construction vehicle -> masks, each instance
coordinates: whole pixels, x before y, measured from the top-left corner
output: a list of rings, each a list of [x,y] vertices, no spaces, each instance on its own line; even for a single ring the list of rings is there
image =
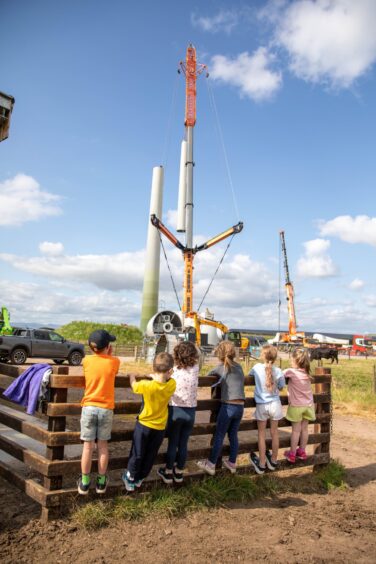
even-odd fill
[[[228,331],[228,327],[222,323],[209,318],[200,316],[198,312],[192,310],[193,299],[193,263],[196,253],[207,249],[230,236],[240,232],[243,227],[243,223],[241,222],[209,240],[205,243],[194,248],[189,248],[181,243],[155,215],[151,215],[151,223],[177,248],[182,251],[184,260],[184,282],[183,284],[184,292],[182,312],[184,318],[188,319],[192,319],[195,332],[195,340],[197,345],[201,346],[201,326],[205,325],[216,328],[225,335]]]
[[[13,331],[13,329],[10,324],[10,315],[8,309],[4,306],[2,306],[0,312],[0,335],[12,335]]]
[[[280,233],[281,250],[282,249],[285,278],[286,301],[287,299],[288,314],[289,322],[288,329],[288,333],[279,333],[278,343],[297,344],[304,344],[305,334],[306,333],[297,331],[297,325],[294,300],[294,290],[293,285],[290,279],[288,264],[284,230],[283,229]]]
[[[181,61],[179,71],[185,75],[186,91],[185,118],[185,139],[186,147],[184,154],[182,170],[184,179],[182,183],[182,199],[179,199],[178,210],[178,216],[184,216],[176,231],[185,233],[185,246],[180,242],[168,229],[155,214],[151,214],[151,223],[177,248],[182,252],[184,263],[184,280],[183,287],[184,291],[183,304],[181,308],[182,326],[183,331],[188,330],[192,333],[192,326],[195,332],[197,345],[201,347],[201,330],[202,326],[212,327],[224,334],[228,331],[227,326],[218,321],[201,316],[198,311],[193,310],[193,263],[196,254],[211,247],[229,237],[241,232],[243,228],[243,224],[240,220],[237,224],[209,240],[201,245],[193,247],[193,171],[194,167],[193,154],[193,132],[196,121],[196,77],[206,70],[206,66],[196,62],[196,49],[190,44],[186,52],[186,61]]]

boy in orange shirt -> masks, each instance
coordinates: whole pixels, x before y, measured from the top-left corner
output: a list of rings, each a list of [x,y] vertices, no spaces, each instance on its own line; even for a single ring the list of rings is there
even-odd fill
[[[101,494],[105,493],[108,483],[107,470],[109,457],[108,448],[108,441],[111,437],[115,392],[115,378],[119,370],[120,362],[118,358],[112,356],[112,348],[111,343],[117,338],[104,330],[96,330],[89,337],[89,345],[94,354],[84,358],[82,363],[84,368],[85,386],[84,395],[81,402],[82,407],[81,422],[81,439],[84,443],[81,461],[81,476],[78,482],[78,494],[87,495],[90,487],[90,474],[92,462],[92,456],[95,445],[97,439],[98,457],[98,474],[96,482],[96,493]]]

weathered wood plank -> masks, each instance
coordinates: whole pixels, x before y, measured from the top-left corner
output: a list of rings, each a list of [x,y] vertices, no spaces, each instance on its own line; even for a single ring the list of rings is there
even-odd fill
[[[79,416],[81,413],[81,407],[79,403],[48,403],[47,408],[47,415],[52,416]],[[121,401],[115,402],[114,414],[132,414],[139,413],[141,406],[141,401]],[[209,400],[198,400],[197,411],[210,411],[220,402],[218,400],[207,399]],[[330,399],[330,395],[327,393],[323,393],[319,394],[314,394],[314,399],[315,403],[328,403]],[[254,398],[246,398],[245,405],[246,408],[255,407],[255,402]],[[281,402],[284,406],[288,404],[288,400],[287,396],[281,396]]]
[[[0,406],[0,423],[17,431],[26,435],[31,438],[43,443],[47,444],[49,439],[49,434],[47,430],[35,424],[26,421],[15,412],[11,414],[1,409],[1,404]]]
[[[48,462],[47,476],[64,475],[80,472],[80,459],[75,460],[67,460],[59,461],[57,460]],[[189,449],[188,454],[188,460],[196,460],[206,458],[210,453],[210,447]],[[128,461],[128,456],[122,456],[118,457],[110,457],[109,465],[109,469],[117,469],[126,468]],[[248,453],[252,451],[258,450],[258,443],[256,439],[251,441],[239,442],[239,454]],[[308,444],[325,443],[328,439],[328,433],[311,434],[308,439]],[[285,437],[280,437],[280,448],[285,448],[290,446],[290,436]],[[155,464],[160,464],[164,462],[164,453],[160,452],[155,460]],[[229,456],[229,445],[224,445],[222,453]],[[93,460],[93,471],[97,471],[97,460]],[[271,448],[271,439],[266,439],[267,448]]]
[[[78,444],[81,444],[80,436],[80,432],[65,431],[65,432],[48,433],[48,437],[45,442],[50,446],[54,446]],[[191,434],[197,436],[202,435],[213,434],[215,430],[215,423],[207,423],[205,424],[195,424],[195,425]],[[119,442],[132,440],[133,434],[133,429],[128,429],[123,431],[112,431],[111,442]],[[252,419],[253,420],[242,420],[240,427],[240,431],[253,430],[257,430],[257,421]],[[330,419],[330,414],[320,414],[312,424],[328,422]],[[278,423],[279,428],[290,427],[291,423],[287,419],[283,418]],[[269,422],[267,422],[267,426],[270,427]]]
[[[52,375],[50,381],[50,386],[56,388],[85,388],[85,380],[83,375],[75,375],[77,376],[70,375],[66,376]],[[115,388],[130,388],[129,374],[118,374],[115,380]],[[198,385],[201,387],[209,387],[217,381],[217,376],[200,376]],[[316,383],[320,382],[325,383],[330,381],[330,376],[323,374],[312,376],[312,383]],[[245,386],[254,386],[254,376],[245,376]],[[148,376],[135,374],[137,380],[145,379]],[[62,369],[66,367],[58,367]]]
[[[43,506],[47,504],[47,500],[46,496],[47,490],[42,486],[33,480],[32,479],[28,479],[23,476],[16,471],[7,464],[1,461],[0,462],[0,476],[5,479],[18,488],[24,492],[30,497]],[[51,498],[48,502],[52,505],[57,502]]]

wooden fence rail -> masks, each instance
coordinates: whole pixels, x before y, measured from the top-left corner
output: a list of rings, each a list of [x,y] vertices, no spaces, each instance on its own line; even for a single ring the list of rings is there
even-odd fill
[[[81,443],[79,431],[68,428],[67,418],[73,418],[77,430],[81,408],[80,403],[68,401],[68,394],[84,388],[84,377],[69,375],[69,366],[54,367],[50,382],[50,400],[43,404],[41,412],[35,417],[26,416],[19,407],[4,398],[0,400],[0,475],[19,487],[42,506],[42,520],[56,517],[67,500],[77,497],[73,476],[80,473],[80,457],[76,451],[73,459],[66,450]],[[317,417],[308,440],[308,445],[314,445],[313,452],[301,466],[327,464],[330,458],[331,408],[331,380],[330,369],[319,367],[313,379]],[[140,411],[141,401],[127,399],[116,402],[115,412],[117,424],[112,432],[109,471],[123,469],[127,466],[128,458],[136,415]],[[197,410],[201,414],[194,426],[187,461],[194,461],[208,456],[210,452],[210,442],[215,430],[215,417],[219,407],[219,399],[199,399]],[[258,450],[257,435],[248,433],[257,429],[257,422],[248,416],[240,422],[239,455]],[[6,386],[22,372],[20,368],[0,363],[0,378]],[[129,376],[120,374],[116,379],[116,388],[130,388]],[[215,376],[200,376],[199,387],[209,389],[215,381]],[[116,495],[124,488],[118,479],[108,487],[108,496]],[[253,391],[247,389],[245,407],[250,408],[254,407]],[[281,434],[280,439],[280,449],[290,446],[290,434]],[[291,424],[285,418],[278,422],[280,428],[288,428]],[[164,452],[159,452],[155,464],[161,464],[164,460]],[[22,462],[22,469],[8,461],[9,457]],[[199,471],[189,474],[188,478],[200,478],[204,475]],[[246,376],[246,386],[254,386],[254,378]],[[239,470],[248,471],[251,467],[245,463]],[[229,447],[224,444],[223,455],[229,454]],[[280,465],[281,469],[291,467],[284,461]],[[282,405],[287,405],[287,397],[281,396]],[[97,470],[97,461],[93,460],[93,471]],[[271,440],[267,438],[267,447],[271,449]],[[197,439],[206,436],[206,440]]]

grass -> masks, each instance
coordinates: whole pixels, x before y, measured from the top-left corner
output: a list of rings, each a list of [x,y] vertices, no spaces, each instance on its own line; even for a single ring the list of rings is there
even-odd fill
[[[297,477],[265,476],[257,477],[246,475],[222,475],[206,478],[200,481],[193,482],[180,489],[162,487],[158,486],[149,491],[131,496],[118,497],[110,501],[96,501],[85,505],[76,510],[72,517],[73,521],[79,526],[89,530],[93,530],[116,523],[118,521],[134,521],[149,518],[163,518],[182,517],[192,512],[203,511],[240,504],[247,504],[257,499],[268,498],[285,493],[316,493],[344,487],[345,468],[335,460],[328,465],[318,472]]]
[[[125,345],[130,344],[134,345],[142,343],[142,333],[139,328],[134,326],[97,323],[82,321],[74,321],[59,328],[58,331],[63,337],[70,340],[84,342],[86,343],[89,336],[94,330],[103,329],[116,336],[116,345]]]

